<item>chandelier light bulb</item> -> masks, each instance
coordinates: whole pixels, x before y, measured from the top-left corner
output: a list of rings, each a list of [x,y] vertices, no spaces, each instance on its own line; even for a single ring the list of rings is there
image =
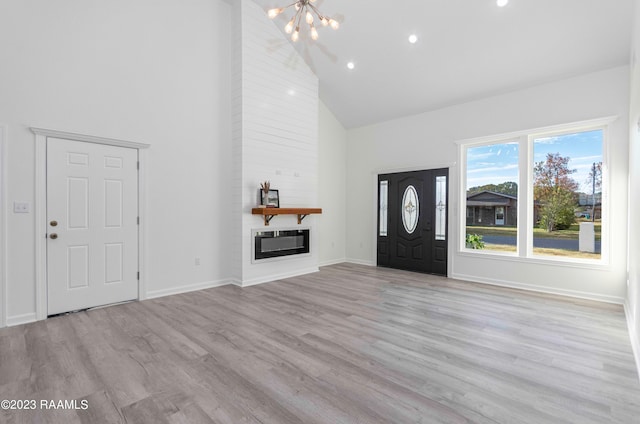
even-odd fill
[[[275,8],[269,10],[268,13],[269,18],[273,19],[283,12],[284,9],[282,8]]]
[[[308,10],[306,16],[306,21],[309,25],[313,24],[314,20],[313,16]]]
[[[332,19],[330,19],[329,23],[331,27],[335,30],[337,30],[339,28],[339,24],[336,20]]]
[[[287,34],[291,34],[293,30],[294,24],[295,17],[294,19],[293,17],[285,27],[285,31]]]
[[[314,41],[318,39],[319,35],[318,34],[317,28],[316,30],[315,26],[311,25],[311,37]]]
[[[321,20],[322,25],[326,27],[327,26],[329,25],[329,19],[323,16],[320,18]]]
[[[291,38],[293,42],[297,42],[299,38],[299,27],[296,27],[296,29],[293,33],[291,37]]]

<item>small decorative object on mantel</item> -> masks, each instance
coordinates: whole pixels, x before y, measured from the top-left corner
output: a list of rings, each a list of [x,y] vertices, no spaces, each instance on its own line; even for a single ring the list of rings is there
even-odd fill
[[[261,189],[259,190],[260,196],[260,206],[268,208],[279,208],[279,194],[278,190],[272,189],[270,187],[270,181],[266,181],[260,184]]]
[[[260,188],[258,192],[258,198],[259,208],[266,208],[267,206],[265,200],[267,198],[270,187],[270,181],[265,181],[261,183],[260,184]]]

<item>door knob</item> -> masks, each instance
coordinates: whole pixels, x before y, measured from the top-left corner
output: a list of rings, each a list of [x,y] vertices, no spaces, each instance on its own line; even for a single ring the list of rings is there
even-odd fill
[[[55,220],[52,220],[50,223],[50,224],[52,227],[56,227],[58,224],[59,223]]]
[[[49,237],[54,240],[58,238],[58,237],[57,233],[51,233]]]

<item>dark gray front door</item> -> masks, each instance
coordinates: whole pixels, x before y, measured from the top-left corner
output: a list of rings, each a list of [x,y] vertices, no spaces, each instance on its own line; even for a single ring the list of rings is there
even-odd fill
[[[381,266],[447,276],[447,233],[448,169],[438,169],[378,175],[378,224],[377,265]]]

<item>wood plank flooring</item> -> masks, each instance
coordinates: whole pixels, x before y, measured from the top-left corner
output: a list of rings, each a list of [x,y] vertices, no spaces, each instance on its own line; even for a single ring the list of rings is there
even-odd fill
[[[87,400],[89,409],[66,410],[0,411],[0,422],[9,424],[26,423],[280,423],[526,423],[537,424],[640,423],[640,386],[627,333],[623,310],[620,306],[500,288],[399,271],[343,264],[324,268],[319,273],[243,289],[230,286],[94,310],[0,330],[0,399],[29,400]]]

